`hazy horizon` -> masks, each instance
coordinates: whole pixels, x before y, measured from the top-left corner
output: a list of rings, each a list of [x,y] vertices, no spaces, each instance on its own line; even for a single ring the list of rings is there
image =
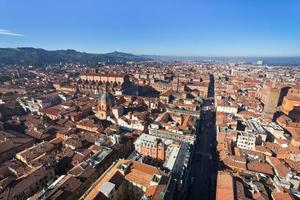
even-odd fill
[[[135,53],[124,51],[117,50],[107,51],[103,51],[99,50],[98,52],[82,51],[78,49],[67,48],[63,48],[51,49],[41,47],[29,46],[22,46],[12,47],[6,46],[8,47],[0,47],[0,48],[5,49],[5,48],[10,49],[27,48],[42,49],[48,51],[70,50],[72,50],[83,53],[96,54],[104,54],[108,53],[117,52],[131,54],[140,56],[144,56],[163,57],[172,57],[177,58],[175,57],[182,58],[300,58],[300,55],[290,56],[279,56],[281,55],[276,56],[256,55],[247,55],[243,56],[229,55],[224,56],[220,55],[176,55],[156,54],[151,54]]]

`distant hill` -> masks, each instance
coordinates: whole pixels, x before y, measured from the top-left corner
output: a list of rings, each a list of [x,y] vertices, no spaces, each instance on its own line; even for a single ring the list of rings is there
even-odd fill
[[[100,62],[111,63],[123,63],[129,61],[145,61],[150,59],[145,57],[121,52],[115,52],[103,54],[96,54],[74,51],[76,50],[59,50],[49,51],[44,49],[27,47],[23,47],[21,48],[0,48],[0,64],[14,64],[37,65],[41,65],[59,63],[61,62],[66,63],[74,63],[89,64],[94,65]]]

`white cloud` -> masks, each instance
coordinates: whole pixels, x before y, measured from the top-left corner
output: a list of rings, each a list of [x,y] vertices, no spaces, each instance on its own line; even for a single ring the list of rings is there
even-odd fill
[[[9,30],[4,29],[0,29],[0,35],[16,36],[21,36],[21,37],[25,35],[17,33],[16,33]]]

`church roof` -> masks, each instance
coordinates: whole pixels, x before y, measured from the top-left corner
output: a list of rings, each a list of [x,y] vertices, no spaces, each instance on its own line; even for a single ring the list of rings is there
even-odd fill
[[[111,103],[115,101],[115,97],[110,93],[106,91],[105,91],[102,95],[100,99],[100,102],[103,103]]]

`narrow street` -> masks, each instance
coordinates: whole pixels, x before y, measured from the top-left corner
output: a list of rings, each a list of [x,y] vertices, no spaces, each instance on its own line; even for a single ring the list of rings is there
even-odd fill
[[[197,200],[201,199],[206,200],[215,199],[215,184],[217,169],[217,162],[215,157],[216,147],[215,121],[215,113],[213,108],[214,96],[214,79],[212,75],[210,77],[210,82],[208,94],[208,98],[203,102],[203,107],[209,107],[209,109],[201,110],[200,125],[200,129],[196,136],[198,141],[195,146],[194,151],[192,163],[191,175],[190,180],[190,189],[188,199],[193,200]]]

